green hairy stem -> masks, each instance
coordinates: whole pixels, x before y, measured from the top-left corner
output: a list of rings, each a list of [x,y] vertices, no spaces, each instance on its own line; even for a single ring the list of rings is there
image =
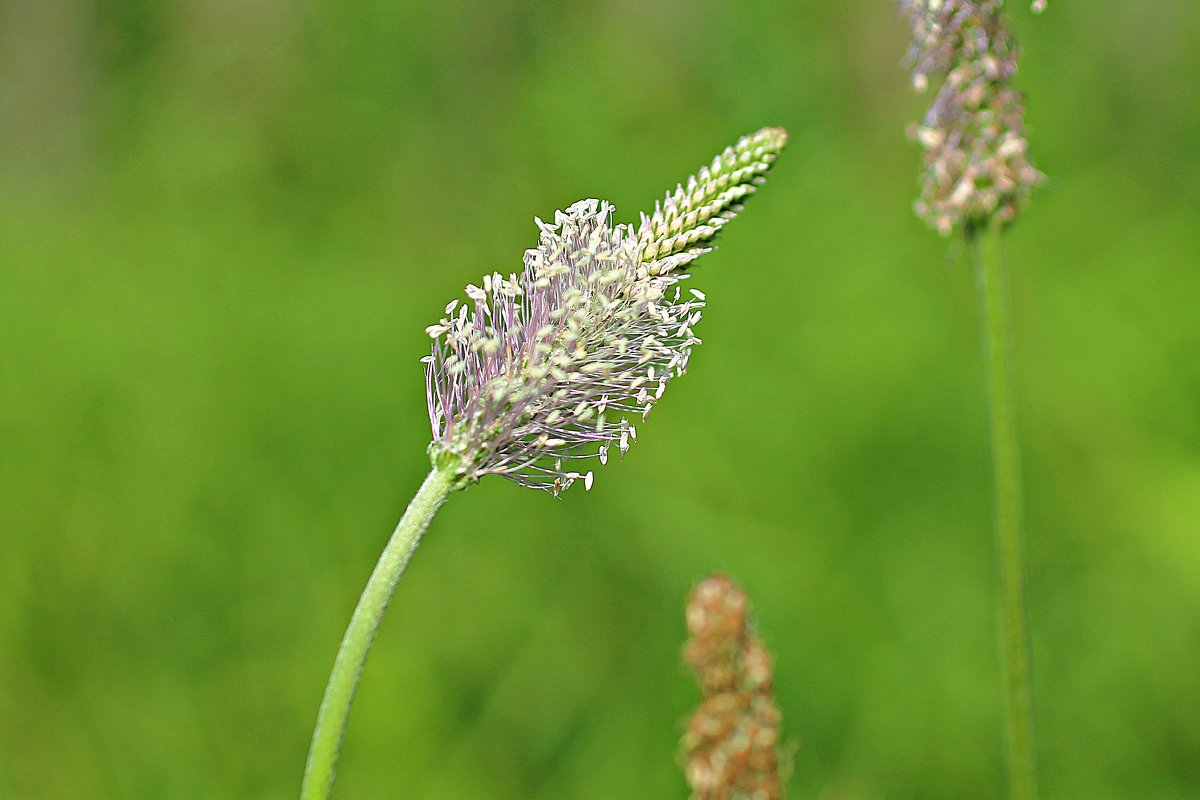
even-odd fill
[[[330,796],[335,775],[335,769],[351,706],[369,651],[396,586],[430,522],[455,485],[454,464],[442,464],[433,468],[412,500],[384,549],[355,609],[336,656],[320,707],[311,743],[301,791],[301,800],[323,800]]]

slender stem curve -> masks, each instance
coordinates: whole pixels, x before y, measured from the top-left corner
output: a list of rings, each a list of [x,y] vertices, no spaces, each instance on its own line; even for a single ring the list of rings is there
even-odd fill
[[[1000,645],[1004,685],[1008,781],[1011,800],[1036,800],[1037,790],[1028,618],[1025,596],[1025,573],[1022,537],[1022,501],[1020,459],[1015,420],[1011,352],[1011,329],[1007,275],[1001,247],[1001,227],[993,224],[968,231],[968,239],[975,267],[982,314],[987,399],[992,460],[999,599]]]
[[[453,464],[444,464],[431,470],[409,505],[384,549],[354,611],[339,648],[322,700],[312,738],[301,790],[301,800],[325,800],[331,794],[337,761],[350,709],[369,651],[396,586],[430,522],[454,487]]]

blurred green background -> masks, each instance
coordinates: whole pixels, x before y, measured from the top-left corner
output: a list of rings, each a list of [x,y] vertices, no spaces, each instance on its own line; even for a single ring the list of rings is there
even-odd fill
[[[676,382],[627,458],[560,500],[491,478],[447,504],[401,585],[361,686],[340,771],[339,798],[684,798],[675,742],[696,693],[679,662],[684,594],[707,570],[727,570],[748,587],[777,662],[779,700],[796,754],[792,798],[961,800],[1001,797],[1001,732],[987,461],[973,284],[960,247],[926,231],[911,212],[919,154],[902,133],[923,108],[900,64],[907,32],[889,2],[284,2],[280,0],[5,0],[0,22],[0,798],[288,798],[296,793],[316,706],[347,617],[388,533],[427,469],[422,329],[483,272],[513,270],[537,237],[533,220],[584,196],[609,198],[626,221],[744,131],[784,124],[793,138],[767,186],[694,278],[711,302],[689,376]],[[1200,49],[1200,5],[1184,0],[1145,4],[1055,2],[1035,19],[1024,2],[1009,3],[1022,44],[1033,155],[1051,180],[1008,239],[1014,286],[1042,780],[1046,799],[1200,797]]]

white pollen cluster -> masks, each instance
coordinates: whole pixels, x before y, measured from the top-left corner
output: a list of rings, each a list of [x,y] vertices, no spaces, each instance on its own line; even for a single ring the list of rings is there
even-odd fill
[[[713,238],[758,186],[787,138],[782,129],[766,129],[740,140],[668,197],[638,228],[611,222],[613,206],[597,199],[582,200],[557,213],[552,224],[536,220],[541,232],[538,247],[525,252],[523,271],[505,276],[495,272],[465,290],[469,303],[450,302],[442,319],[425,329],[433,340],[432,353],[424,359],[434,461],[451,457],[461,481],[470,482],[488,474],[500,475],[520,484],[559,493],[580,478],[590,490],[594,475],[574,466],[594,456],[604,465],[613,446],[623,455],[638,434],[633,420],[646,417],[662,395],[670,378],[685,372],[706,298],[700,291],[682,292],[677,283],[689,277],[679,269],[710,249]]]

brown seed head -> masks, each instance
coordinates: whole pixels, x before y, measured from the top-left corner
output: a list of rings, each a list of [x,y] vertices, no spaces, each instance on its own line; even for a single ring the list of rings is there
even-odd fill
[[[747,595],[726,576],[714,575],[701,582],[692,593],[685,613],[690,637],[684,649],[685,660],[692,667],[702,690],[702,702],[690,721],[682,742],[686,762],[685,773],[694,800],[777,800],[782,797],[782,784],[779,777],[779,734],[781,714],[774,704],[770,658],[764,646],[751,631]]]

